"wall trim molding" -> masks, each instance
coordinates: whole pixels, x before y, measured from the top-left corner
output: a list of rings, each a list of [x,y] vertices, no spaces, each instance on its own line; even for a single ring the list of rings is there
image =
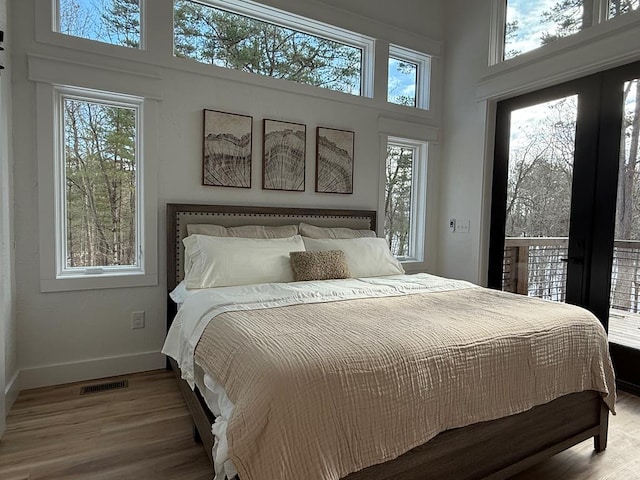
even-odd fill
[[[490,67],[486,71],[476,84],[476,100],[480,102],[486,100],[501,100],[579,78],[636,61],[640,58],[640,39],[636,33],[640,24],[640,12],[631,12],[620,17],[587,29],[573,36],[561,39],[545,48],[538,49]],[[584,58],[589,58],[589,62],[580,61]]]
[[[156,72],[151,73],[139,71],[128,68],[111,67],[92,62],[78,61],[60,57],[48,56],[32,53],[27,53],[28,69],[28,78],[33,81],[51,84],[70,85],[88,88],[99,88],[106,91],[113,91],[137,95],[153,100],[162,101],[162,95],[159,84],[162,77]],[[90,78],[90,80],[79,82],[78,79]]]
[[[7,382],[4,393],[5,405],[5,414],[8,415],[20,392],[22,390],[20,384],[20,373],[18,370],[8,382]]]
[[[166,357],[159,351],[141,353],[92,359],[76,362],[40,366],[21,369],[15,383],[23,390],[42,387],[97,379],[165,368]]]

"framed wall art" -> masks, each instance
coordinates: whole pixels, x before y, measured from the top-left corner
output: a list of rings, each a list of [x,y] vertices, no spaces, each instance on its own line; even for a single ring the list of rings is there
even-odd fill
[[[266,119],[264,119],[263,152],[263,164],[262,189],[270,190],[305,191],[306,138],[306,126],[302,124]]]
[[[316,150],[316,168],[315,191],[321,193],[330,193],[349,194],[353,193],[354,142],[355,133],[351,131],[341,130],[323,127],[317,127]]]
[[[251,188],[252,146],[252,130],[253,120],[251,116],[223,112],[204,109],[203,185],[244,188]]]

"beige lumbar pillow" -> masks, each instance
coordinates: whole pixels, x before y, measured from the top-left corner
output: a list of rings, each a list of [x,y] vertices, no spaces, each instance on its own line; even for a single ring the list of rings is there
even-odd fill
[[[384,238],[361,238],[339,239],[313,239],[302,236],[305,246],[305,250],[309,252],[339,250],[343,250],[348,267],[353,277],[359,278],[366,277],[397,275],[405,273],[401,263],[392,255]]]
[[[305,251],[290,252],[290,259],[295,281],[303,281],[322,280],[351,278],[351,274],[349,270],[344,252],[340,250],[332,250],[328,251],[317,251],[313,252]]]

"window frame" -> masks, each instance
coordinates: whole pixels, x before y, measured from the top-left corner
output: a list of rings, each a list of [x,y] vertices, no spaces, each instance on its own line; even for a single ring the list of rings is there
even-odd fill
[[[417,65],[415,92],[416,98],[416,106],[406,106],[404,107],[415,109],[430,110],[430,85],[432,73],[431,70],[431,56],[408,48],[393,44],[389,44],[387,59],[387,90],[385,93],[385,101],[392,105],[402,105],[389,101],[388,96],[388,79],[389,62],[391,58],[411,63]]]
[[[49,292],[152,286],[158,284],[157,257],[157,166],[154,160],[156,154],[155,142],[157,130],[157,102],[141,95],[122,93],[92,88],[38,81],[36,85],[38,180],[40,281],[40,291]],[[138,267],[122,266],[96,268],[92,267],[80,268],[66,273],[62,267],[66,265],[66,235],[66,219],[63,215],[60,191],[64,191],[63,177],[64,161],[62,135],[63,123],[63,95],[72,96],[83,100],[109,104],[118,103],[125,106],[138,105],[138,127],[136,133],[138,144],[136,175],[138,206],[136,214],[137,221]]]
[[[423,264],[425,260],[425,247],[427,216],[427,206],[428,200],[427,196],[428,176],[428,154],[429,142],[395,136],[387,136],[384,143],[383,162],[382,169],[386,173],[387,151],[388,146],[395,146],[413,149],[415,153],[412,164],[410,220],[409,233],[409,255],[395,257],[405,265],[416,264]],[[382,182],[383,186],[382,202],[384,206],[384,192],[386,192],[386,175],[383,174]],[[387,217],[383,207],[382,218]],[[384,234],[384,222],[382,222],[382,231]]]
[[[142,110],[144,99],[140,97],[74,87],[56,86],[54,90],[54,113],[55,151],[54,155],[55,169],[55,232],[56,254],[56,278],[71,278],[101,275],[121,275],[143,273],[144,239],[143,219],[144,201],[142,193],[142,180],[144,173],[144,150],[141,133],[143,128],[143,114]],[[136,181],[135,241],[136,261],[135,265],[80,267],[68,267],[66,259],[68,254],[67,233],[66,165],[64,129],[65,122],[64,105],[67,100],[97,104],[112,107],[120,107],[134,110],[136,115],[135,127]]]
[[[54,33],[68,37],[74,38],[109,46],[134,51],[142,51],[146,50],[146,0],[138,0],[140,11],[140,33],[139,46],[136,48],[117,44],[96,39],[68,34],[61,31],[60,26],[60,0],[50,0],[51,4],[51,28]]]
[[[299,15],[248,0],[186,0],[191,2],[223,10],[267,23],[293,30],[305,34],[329,40],[362,50],[362,57],[360,87],[360,95],[346,94],[358,97],[374,98],[374,63],[375,40],[371,37]],[[175,57],[175,24],[172,24],[173,53]],[[289,81],[303,85],[314,86],[289,80]],[[343,93],[332,89],[323,89],[334,92]],[[213,66],[229,70],[236,70],[223,67]],[[272,78],[267,76],[256,74],[261,77]],[[175,10],[175,1],[171,0],[173,5]]]

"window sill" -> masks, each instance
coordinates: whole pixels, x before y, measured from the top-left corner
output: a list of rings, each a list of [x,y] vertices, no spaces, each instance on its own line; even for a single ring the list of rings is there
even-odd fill
[[[41,278],[40,283],[40,288],[41,292],[57,292],[100,289],[111,288],[126,288],[133,287],[154,286],[158,284],[158,278],[157,274],[151,274],[135,273],[125,274],[121,273],[115,274],[103,274],[97,275],[80,275],[68,276],[52,279]]]

